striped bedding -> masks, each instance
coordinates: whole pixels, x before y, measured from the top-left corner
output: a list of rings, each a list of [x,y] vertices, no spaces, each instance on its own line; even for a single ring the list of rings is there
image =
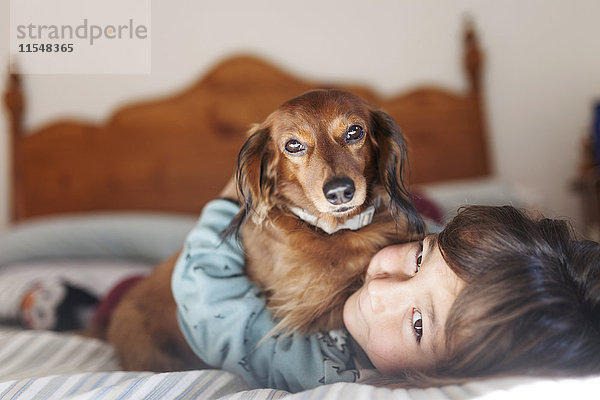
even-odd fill
[[[199,399],[218,398],[224,395],[250,389],[248,385],[235,375],[223,371],[213,370],[167,373],[158,374],[147,372],[127,372],[119,371],[114,352],[109,345],[101,341],[70,334],[64,334],[46,331],[26,331],[11,329],[0,329],[0,399],[183,399]],[[276,391],[264,390],[273,398],[280,398],[285,392],[276,397]]]
[[[469,400],[474,399],[529,399],[537,397],[545,399],[590,398],[600,398],[600,376],[571,379],[508,378],[474,382],[459,386],[412,390],[379,388],[363,384],[338,383],[295,394],[269,389],[252,389],[236,375],[223,371],[213,370],[160,373],[119,371],[112,348],[101,341],[70,334],[64,334],[45,331],[25,331],[6,328],[0,330],[0,399],[12,399],[16,400],[35,399],[51,400],[58,399],[155,399],[160,400],[180,399],[275,400],[279,399],[294,400],[304,399],[341,400],[389,399],[394,400],[441,399]]]

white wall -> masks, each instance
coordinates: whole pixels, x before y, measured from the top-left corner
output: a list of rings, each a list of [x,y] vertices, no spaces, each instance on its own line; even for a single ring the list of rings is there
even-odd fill
[[[152,4],[152,75],[38,75],[25,77],[28,94],[26,124],[31,128],[60,117],[71,116],[98,121],[108,116],[116,107],[139,98],[170,93],[189,84],[225,55],[239,51],[257,53],[302,76],[327,81],[355,81],[371,85],[383,94],[391,94],[425,82],[463,89],[465,82],[459,61],[462,20],[467,13],[475,20],[482,45],[486,51],[485,90],[495,169],[500,179],[525,185],[540,195],[540,210],[549,215],[572,217],[576,222],[580,217],[578,200],[569,189],[569,183],[576,175],[581,140],[590,125],[592,101],[600,97],[600,0],[464,0],[442,1],[384,0],[367,2],[358,0],[339,2],[323,0],[293,1],[217,1],[154,0]],[[7,222],[6,121],[4,113],[0,118],[0,227]],[[8,60],[8,0],[0,4],[0,59]],[[7,61],[0,61],[0,72],[3,90]]]

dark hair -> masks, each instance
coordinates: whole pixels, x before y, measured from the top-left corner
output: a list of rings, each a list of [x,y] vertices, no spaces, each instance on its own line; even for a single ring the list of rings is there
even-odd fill
[[[512,207],[469,206],[461,210],[435,239],[448,266],[467,283],[453,304],[445,327],[447,356],[430,371],[407,371],[402,386],[427,386],[462,382],[475,378],[509,375],[558,376],[581,375],[600,373],[600,244],[590,241],[578,241],[570,225],[563,220],[535,219]]]

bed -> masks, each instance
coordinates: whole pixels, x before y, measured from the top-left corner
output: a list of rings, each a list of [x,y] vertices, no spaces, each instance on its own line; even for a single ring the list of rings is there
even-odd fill
[[[187,89],[173,95],[121,107],[106,121],[97,125],[74,120],[56,122],[28,132],[22,126],[27,101],[19,74],[10,74],[5,99],[11,129],[11,227],[0,236],[0,399],[177,398],[275,399],[284,398],[356,399],[362,398],[433,399],[514,398],[543,392],[548,399],[600,392],[600,377],[573,379],[538,379],[519,377],[473,382],[465,385],[421,390],[385,389],[362,384],[334,384],[295,394],[264,388],[252,388],[230,372],[214,370],[161,373],[120,371],[113,351],[107,343],[71,331],[85,328],[93,319],[95,303],[119,282],[143,274],[178,250],[204,204],[217,194],[234,170],[236,156],[251,123],[258,122],[282,102],[305,91],[320,87],[336,87],[355,92],[389,113],[397,121],[408,139],[411,168],[410,180],[422,212],[443,223],[463,203],[509,204],[525,205],[515,189],[496,180],[491,166],[482,82],[483,58],[472,24],[465,27],[463,60],[467,90],[460,93],[437,87],[419,86],[407,93],[384,98],[365,86],[312,82],[291,75],[268,62],[249,55],[236,55],[220,62]]]

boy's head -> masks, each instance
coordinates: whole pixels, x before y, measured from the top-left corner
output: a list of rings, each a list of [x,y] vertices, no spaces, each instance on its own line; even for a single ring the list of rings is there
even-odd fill
[[[433,236],[429,236],[422,242],[415,242],[390,246],[383,249],[372,258],[368,268],[364,285],[346,301],[343,314],[346,327],[377,369],[386,374],[395,374],[407,368],[430,368],[446,355],[444,327],[451,307],[464,284],[446,263],[441,254]]]
[[[446,326],[447,343],[449,358],[438,369],[438,375],[471,377],[513,374],[552,375],[588,374],[600,372],[600,244],[590,241],[577,241],[572,228],[563,220],[535,219],[512,207],[489,207],[479,206],[466,208],[455,217],[439,235],[438,242],[445,259],[458,276],[466,282],[465,288],[457,298],[451,310]]]
[[[348,329],[376,366],[384,372],[398,373],[404,378],[402,386],[423,386],[457,382],[476,377],[526,373],[541,375],[575,374],[600,372],[600,244],[593,242],[577,241],[568,225],[563,221],[543,219],[535,220],[513,207],[472,206],[462,209],[439,235],[431,236],[425,240],[424,253],[419,260],[419,243],[407,244],[405,257],[395,246],[384,249],[372,259],[364,286],[347,301],[343,316]],[[391,310],[411,309],[399,320],[397,330],[384,331],[383,319],[376,319],[373,305],[377,287],[386,287],[392,295],[411,285],[416,293],[422,292],[422,296],[397,296],[387,306]],[[412,256],[416,272],[401,281],[391,267],[400,270]],[[422,341],[416,346],[402,337],[411,330]],[[423,347],[428,336],[437,338],[433,346]],[[392,316],[389,325],[397,322]]]

